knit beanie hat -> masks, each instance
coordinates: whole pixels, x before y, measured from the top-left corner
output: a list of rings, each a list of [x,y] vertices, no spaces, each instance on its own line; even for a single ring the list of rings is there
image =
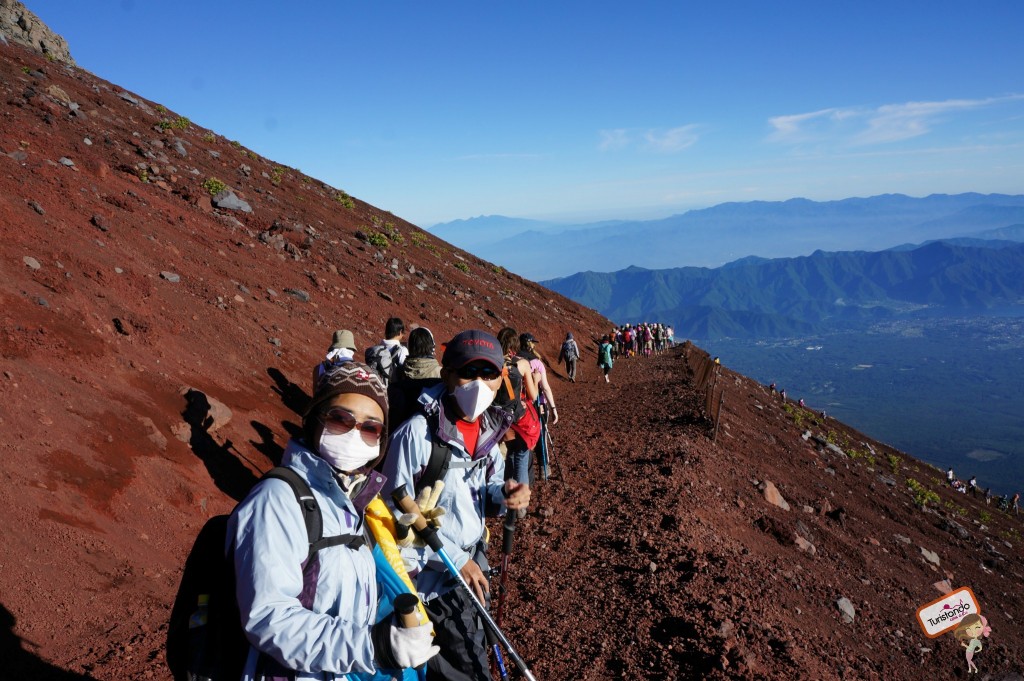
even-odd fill
[[[303,426],[307,440],[311,437],[318,408],[338,395],[347,394],[356,394],[363,395],[375,401],[382,409],[385,432],[380,441],[380,457],[386,452],[388,427],[388,406],[387,391],[376,372],[366,365],[352,360],[331,366],[318,378],[313,397],[303,417]],[[306,441],[308,446],[315,447],[316,443]]]

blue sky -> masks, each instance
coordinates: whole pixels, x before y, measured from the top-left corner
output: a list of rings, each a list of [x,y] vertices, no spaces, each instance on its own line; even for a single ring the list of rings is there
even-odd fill
[[[306,0],[291,3],[178,0],[26,0],[26,5],[66,39],[79,65],[283,164],[290,165],[421,226],[485,213],[570,221],[618,218],[653,218],[728,201],[841,198],[889,193],[1024,192],[1024,3],[1014,1],[800,2],[661,1],[373,2]]]

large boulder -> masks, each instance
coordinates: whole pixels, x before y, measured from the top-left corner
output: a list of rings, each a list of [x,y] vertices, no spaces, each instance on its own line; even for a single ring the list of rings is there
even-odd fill
[[[55,60],[71,64],[75,63],[71,56],[67,42],[59,35],[55,33],[21,2],[17,0],[0,0],[0,33],[8,37],[11,41],[41,52]]]

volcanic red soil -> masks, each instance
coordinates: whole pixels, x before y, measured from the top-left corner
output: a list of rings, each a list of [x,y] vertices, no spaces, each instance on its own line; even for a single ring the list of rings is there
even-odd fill
[[[162,648],[180,570],[196,533],[210,516],[226,512],[278,458],[308,398],[311,371],[337,328],[353,329],[360,350],[379,340],[386,318],[394,314],[445,339],[465,327],[497,330],[506,324],[535,333],[550,356],[566,330],[588,340],[610,326],[599,314],[453,247],[386,212],[282,166],[100,78],[12,45],[0,45],[0,429],[0,501],[5,513],[0,554],[0,677],[7,679],[168,679]],[[762,385],[722,367],[715,394],[725,394],[717,429],[695,377],[701,352],[675,349],[650,359],[620,359],[608,385],[598,379],[593,346],[585,341],[581,380],[572,385],[551,365],[559,412],[551,480],[538,482],[532,512],[519,523],[507,578],[506,631],[538,679],[918,679],[967,677],[963,653],[950,634],[930,641],[915,622],[915,611],[949,587],[971,586],[993,630],[977,660],[984,679],[1021,678],[1022,564],[1020,522],[942,485],[942,473],[838,423],[783,403]],[[252,207],[252,213],[212,206],[209,179],[216,178]],[[939,500],[919,508],[907,479],[934,490]],[[763,490],[770,481],[790,508],[770,504]],[[849,598],[856,618],[845,623],[836,602]]]

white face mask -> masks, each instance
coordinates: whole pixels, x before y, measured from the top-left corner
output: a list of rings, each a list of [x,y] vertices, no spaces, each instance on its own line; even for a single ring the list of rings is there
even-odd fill
[[[350,472],[358,470],[376,459],[380,453],[379,445],[368,445],[363,439],[358,429],[354,428],[343,434],[330,434],[325,428],[320,436],[319,445],[319,456],[339,471]]]
[[[489,407],[496,395],[483,380],[473,380],[467,383],[457,387],[451,393],[459,408],[468,420],[474,421]]]

